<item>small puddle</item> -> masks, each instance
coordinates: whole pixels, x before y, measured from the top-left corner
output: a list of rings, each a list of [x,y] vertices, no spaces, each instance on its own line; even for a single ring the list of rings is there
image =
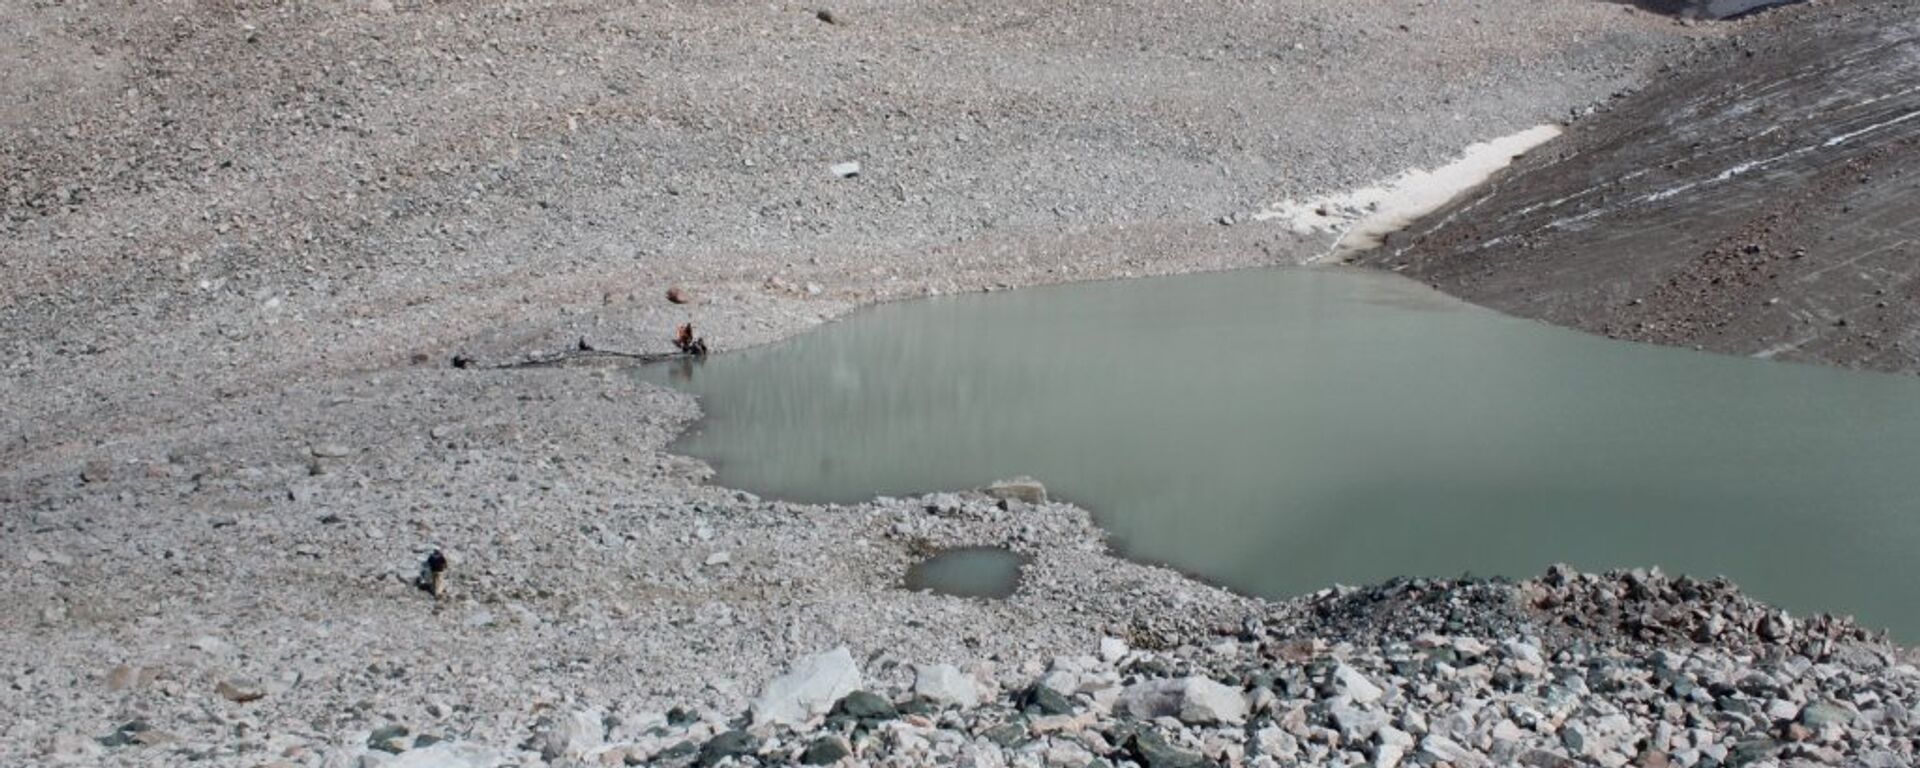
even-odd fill
[[[1337,584],[1369,584],[1400,576],[1535,576],[1556,561],[1591,570],[1658,565],[1671,573],[1729,576],[1751,593],[1796,611],[1847,613],[1906,637],[1920,636],[1920,383],[1913,379],[1621,343],[1490,312],[1389,273],[1324,268],[1259,270],[1082,284],[901,302],[872,308],[777,344],[714,356],[677,378],[661,366],[640,375],[697,394],[708,416],[672,448],[712,463],[718,483],[789,501],[846,503],[974,486],[1025,473],[1092,511],[1116,552],[1249,593],[1282,599]]]
[[[916,591],[927,590],[942,594],[962,597],[1000,599],[1010,597],[1019,587],[1022,567],[1029,561],[1026,557],[1000,547],[965,547],[942,551],[910,567],[905,579],[905,588]]]

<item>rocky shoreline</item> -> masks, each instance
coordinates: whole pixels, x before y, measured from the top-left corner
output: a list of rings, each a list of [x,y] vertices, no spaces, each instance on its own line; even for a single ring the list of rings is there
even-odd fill
[[[1636,570],[1586,575],[1560,566],[1531,581],[1404,579],[1373,587],[1341,587],[1279,603],[1236,597],[1161,569],[1112,559],[1083,509],[977,492],[947,493],[840,508],[797,508],[710,488],[733,503],[742,528],[767,528],[768,537],[740,537],[700,515],[655,517],[653,531],[684,551],[650,582],[713,597],[697,604],[543,601],[535,587],[492,581],[480,547],[455,548],[441,598],[420,591],[406,562],[394,564],[377,592],[408,609],[367,622],[423,641],[413,654],[396,645],[362,668],[301,641],[277,659],[265,639],[240,627],[187,639],[172,663],[106,665],[69,684],[105,691],[116,705],[80,718],[112,725],[38,741],[38,760],[51,764],[194,763],[422,768],[558,765],[1219,766],[1574,766],[1911,765],[1919,748],[1911,712],[1920,701],[1920,657],[1842,618],[1791,616],[1745,597],[1731,584]],[[1003,545],[1031,558],[1025,586],[1008,601],[913,595],[908,601],[857,608],[922,553],[954,545]],[[816,563],[851,522],[864,556],[836,558],[843,569],[805,589],[814,605],[773,605],[725,598],[795,571],[776,562]],[[483,682],[524,669],[527,660],[492,656],[486,642],[508,636],[589,682],[575,694],[552,692],[515,706],[519,684]],[[710,664],[643,663],[627,683],[608,673],[628,662],[637,631],[665,654],[720,654],[734,671],[717,679]],[[14,669],[10,697],[94,699],[29,665]],[[741,640],[783,623],[787,636],[767,646]]]
[[[535,764],[698,766],[775,765],[1140,766],[1144,768],[1319,765],[1418,766],[1672,766],[1849,765],[1888,768],[1911,765],[1920,746],[1911,709],[1920,699],[1920,671],[1911,655],[1829,616],[1801,622],[1740,596],[1730,585],[1637,571],[1591,575],[1557,567],[1541,578],[1518,583],[1408,580],[1373,588],[1334,589],[1165,646],[1166,635],[1147,635],[1145,648],[1109,635],[1083,653],[1017,662],[923,663],[869,677],[844,646],[798,659],[742,712],[683,708],[616,715],[597,709],[562,710],[535,722],[523,743],[500,748],[450,741],[397,724],[369,732],[363,765],[448,767]]]

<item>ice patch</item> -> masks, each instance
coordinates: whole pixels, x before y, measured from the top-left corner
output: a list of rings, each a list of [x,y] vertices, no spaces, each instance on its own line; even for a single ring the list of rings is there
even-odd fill
[[[1386,236],[1439,209],[1465,191],[1478,186],[1526,152],[1562,134],[1559,126],[1549,124],[1467,147],[1456,161],[1432,170],[1414,169],[1380,184],[1303,201],[1286,200],[1254,215],[1255,221],[1278,221],[1301,235],[1337,233],[1337,238],[1327,252],[1315,260],[1337,259],[1378,246]]]

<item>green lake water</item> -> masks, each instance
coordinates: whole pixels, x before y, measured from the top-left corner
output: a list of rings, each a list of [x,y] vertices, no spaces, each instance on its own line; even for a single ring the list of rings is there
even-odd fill
[[[1279,597],[1404,575],[1536,575],[1556,561],[1591,570],[1659,565],[1670,573],[1729,576],[1750,593],[1795,611],[1849,614],[1906,638],[1920,637],[1920,380],[1615,342],[1478,309],[1391,274],[1335,269],[1276,269],[1071,285],[912,301],[873,308],[774,345],[714,356],[688,367],[651,366],[641,375],[697,394],[708,416],[673,448],[712,463],[722,484],[781,499],[840,503],[986,485],[995,479],[1032,474],[1056,496],[1090,508],[1120,555],[1169,566],[1242,592]]]

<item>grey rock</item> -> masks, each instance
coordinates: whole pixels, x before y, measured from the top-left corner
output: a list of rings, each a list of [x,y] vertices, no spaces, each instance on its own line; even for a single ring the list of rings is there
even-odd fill
[[[1008,722],[992,726],[980,734],[993,743],[1009,749],[1018,747],[1030,741],[1027,726],[1017,722]]]
[[[1519,764],[1528,768],[1583,768],[1582,764],[1566,756],[1543,749],[1532,749],[1521,754],[1517,760]]]
[[[832,765],[851,755],[851,748],[847,741],[840,736],[831,735],[818,738],[811,743],[801,755],[801,764],[813,766],[823,766]]]
[[[1203,768],[1213,764],[1199,753],[1177,748],[1169,743],[1157,733],[1151,730],[1143,730],[1132,737],[1128,743],[1128,751],[1131,757],[1145,768]]]
[[[222,681],[216,685],[216,692],[227,700],[238,703],[248,703],[264,698],[267,694],[264,688],[257,682],[243,678],[231,678]]]
[[[720,734],[702,746],[697,760],[699,766],[714,766],[732,757],[752,755],[758,752],[763,743],[761,738],[742,730],[733,730]]]
[[[407,727],[397,724],[390,724],[376,729],[367,737],[366,744],[369,749],[395,754],[399,754],[406,751],[411,733]]]
[[[1850,726],[1854,722],[1856,717],[1853,711],[1838,703],[1830,701],[1817,701],[1804,706],[1798,715],[1798,722],[1816,730],[1831,724]]]
[[[91,460],[84,464],[80,473],[81,480],[86,483],[96,483],[105,482],[113,478],[113,464],[106,460]]]
[[[1043,683],[1035,683],[1024,691],[1020,697],[1020,705],[1023,710],[1041,715],[1057,715],[1070,714],[1073,710],[1072,702],[1061,693]]]
[[[950,493],[935,493],[925,497],[925,508],[930,513],[944,516],[957,514],[964,510],[963,502],[958,494]]]
[[[1593,740],[1589,727],[1579,722],[1569,722],[1560,730],[1559,734],[1562,745],[1575,754],[1588,754],[1590,745]]]
[[[309,446],[309,452],[314,458],[327,459],[344,458],[353,455],[353,450],[349,447],[342,444],[331,442],[322,442]]]
[[[151,725],[144,721],[135,719],[124,724],[114,732],[96,740],[102,747],[115,748],[141,743],[138,735],[152,731]]]
[[[890,720],[898,717],[899,713],[893,703],[878,695],[867,691],[854,691],[838,701],[831,711],[832,715],[846,717],[862,721]]]
[[[1043,504],[1048,502],[1048,495],[1045,486],[1031,477],[1022,476],[996,482],[981,490],[988,496],[997,499],[1019,501],[1031,504]]]
[[[1724,763],[1731,768],[1756,764],[1772,759],[1779,751],[1779,744],[1771,738],[1762,737],[1738,742],[1729,751]]]

